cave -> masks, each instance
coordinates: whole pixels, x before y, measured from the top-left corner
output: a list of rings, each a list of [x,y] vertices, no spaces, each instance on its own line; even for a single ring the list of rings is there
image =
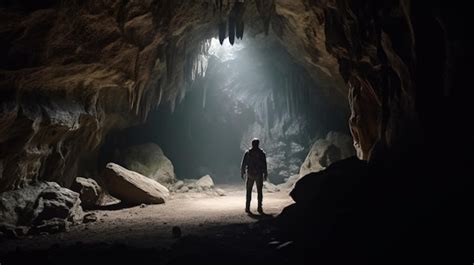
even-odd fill
[[[471,209],[474,138],[469,120],[474,115],[470,102],[474,95],[469,87],[473,56],[468,3],[400,0],[386,1],[310,0],[145,0],[55,1],[0,1],[0,264],[20,264],[32,261],[39,264],[154,263],[263,264],[471,264],[474,259]],[[259,188],[253,190],[251,213],[245,213],[245,163],[241,160],[258,137],[266,162],[262,183],[264,212],[254,213]]]

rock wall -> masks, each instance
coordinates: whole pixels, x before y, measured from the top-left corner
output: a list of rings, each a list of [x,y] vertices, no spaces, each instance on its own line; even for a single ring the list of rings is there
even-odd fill
[[[43,4],[24,2],[12,3],[8,2],[0,6],[0,37],[1,41],[0,86],[1,99],[0,134],[0,191],[17,188],[36,180],[56,181],[65,186],[70,186],[77,173],[95,167],[94,161],[89,162],[108,131],[120,129],[145,120],[148,112],[158,104],[167,102],[172,108],[176,101],[183,96],[186,83],[194,68],[195,58],[207,39],[216,33],[215,23],[230,10],[230,4],[226,5],[216,12],[214,4],[208,1],[121,1],[106,0],[102,1],[49,1]]]

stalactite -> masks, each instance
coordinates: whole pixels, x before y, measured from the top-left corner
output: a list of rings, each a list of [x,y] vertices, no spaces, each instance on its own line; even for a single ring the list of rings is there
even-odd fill
[[[242,39],[243,38],[244,30],[244,22],[241,20],[237,22],[236,27],[236,35],[238,39]]]
[[[233,45],[235,40],[235,34],[236,24],[235,17],[232,15],[230,15],[228,21],[228,35],[230,44]]]
[[[219,40],[221,45],[222,45],[224,40],[225,40],[226,36],[227,24],[225,20],[221,21],[218,25],[219,33]]]
[[[159,90],[158,99],[156,104],[157,108],[161,103],[163,95],[163,89],[161,85],[161,78],[158,82]]]
[[[203,91],[202,107],[204,109],[206,107],[207,95],[207,86],[204,86]]]
[[[273,11],[275,7],[275,0],[256,0],[256,4],[258,12],[259,12],[262,17],[264,24],[265,32],[267,36],[269,32],[271,18]]]

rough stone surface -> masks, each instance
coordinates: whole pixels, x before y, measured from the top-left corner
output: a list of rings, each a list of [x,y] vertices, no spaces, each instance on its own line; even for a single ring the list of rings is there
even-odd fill
[[[72,190],[79,193],[81,201],[81,206],[85,209],[92,209],[100,204],[103,194],[102,188],[98,184],[95,180],[88,178],[77,177],[74,181],[73,185],[71,187]]]
[[[4,192],[0,194],[0,226],[7,230],[15,229],[15,227],[31,227],[39,231],[55,232],[64,231],[70,223],[77,223],[81,221],[83,214],[78,193],[62,187],[53,182],[44,182],[17,190]]]
[[[176,176],[172,162],[167,158],[160,147],[154,143],[147,143],[129,147],[122,151],[123,160],[124,166],[130,170],[137,172],[162,184],[170,184],[176,182]]]
[[[196,181],[195,186],[202,189],[209,189],[214,187],[214,183],[211,177],[212,176],[206,175]]]
[[[113,196],[125,203],[136,204],[146,203],[144,204],[160,204],[165,202],[165,200],[169,195],[169,190],[159,183],[136,172],[127,169],[113,163],[108,163],[104,172],[103,177],[104,182],[109,193]]]
[[[174,184],[174,189],[177,190],[181,189],[184,185],[184,182],[180,180],[178,181]]]
[[[352,137],[336,132],[329,132],[325,139],[319,139],[315,141],[310,150],[305,160],[301,166],[299,175],[302,176],[312,172],[317,172],[327,167],[333,163],[339,160],[355,155],[355,150],[352,144]]]

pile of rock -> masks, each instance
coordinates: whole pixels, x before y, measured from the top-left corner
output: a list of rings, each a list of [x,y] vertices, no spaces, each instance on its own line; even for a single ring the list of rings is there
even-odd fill
[[[16,190],[4,192],[0,194],[0,236],[15,237],[28,234],[51,233],[66,231],[71,224],[77,224],[81,222],[83,217],[83,212],[80,204],[81,202],[79,194],[61,186],[54,182],[44,182]]]
[[[171,192],[179,193],[196,192],[202,192],[206,193],[210,195],[224,196],[225,192],[222,189],[215,187],[214,182],[210,175],[206,175],[198,179],[188,179],[180,180],[175,183],[170,188]]]

